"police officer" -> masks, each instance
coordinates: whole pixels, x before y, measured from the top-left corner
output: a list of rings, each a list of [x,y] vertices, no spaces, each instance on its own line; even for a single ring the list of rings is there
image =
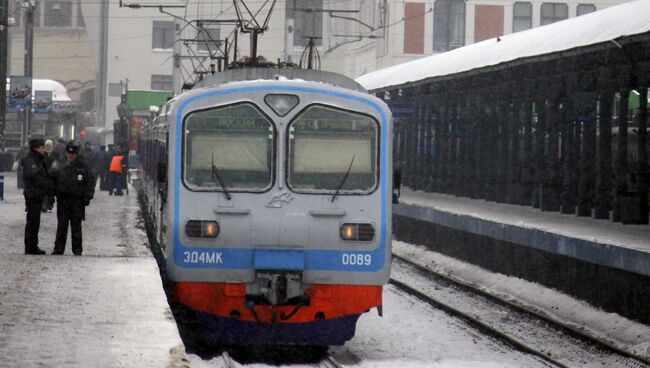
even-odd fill
[[[24,187],[23,195],[24,193],[27,214],[24,239],[25,253],[33,255],[44,254],[46,253],[38,247],[38,234],[40,226],[41,210],[45,196],[53,194],[53,183],[48,174],[45,162],[45,141],[42,139],[32,139],[29,143],[30,150],[21,162]]]
[[[71,141],[66,146],[66,164],[59,170],[52,172],[56,183],[57,215],[58,223],[54,249],[52,255],[60,255],[64,253],[67,239],[68,224],[70,224],[71,230],[71,239],[73,255],[82,255],[82,221],[85,220],[85,206],[88,206],[94,195],[95,179],[90,168],[87,164],[79,155],[79,146],[75,143]]]

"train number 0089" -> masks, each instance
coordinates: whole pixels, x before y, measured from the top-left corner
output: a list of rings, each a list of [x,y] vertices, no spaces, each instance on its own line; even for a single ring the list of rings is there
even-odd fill
[[[371,265],[372,261],[372,256],[369,254],[361,254],[347,253],[342,254],[342,264],[345,265],[367,266]]]

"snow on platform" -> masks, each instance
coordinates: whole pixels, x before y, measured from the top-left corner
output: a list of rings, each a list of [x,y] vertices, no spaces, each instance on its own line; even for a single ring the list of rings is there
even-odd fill
[[[394,206],[394,213],[493,238],[583,260],[593,263],[650,276],[650,225],[624,225],[606,220],[598,220],[553,212],[543,212],[532,207],[512,205],[458,197],[451,195],[413,191],[408,188],[403,188],[399,205]]]
[[[64,256],[51,256],[56,228],[56,212],[42,214],[39,246],[48,253],[44,256],[24,255],[23,236],[25,221],[23,192],[16,189],[16,173],[0,173],[5,176],[5,200],[0,203],[0,366],[13,367],[169,367],[182,366],[185,358],[184,348],[163,290],[158,268],[147,246],[147,239],[138,216],[138,205],[135,193],[121,197],[109,197],[107,192],[96,191],[95,198],[87,209],[86,220],[83,224],[83,257],[72,256],[69,238]]]

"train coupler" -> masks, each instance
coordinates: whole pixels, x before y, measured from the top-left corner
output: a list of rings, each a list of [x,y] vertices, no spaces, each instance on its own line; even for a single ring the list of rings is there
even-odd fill
[[[279,305],[284,304],[291,299],[303,296],[302,285],[302,278],[300,273],[292,273],[258,272],[257,277],[259,291],[271,305]]]

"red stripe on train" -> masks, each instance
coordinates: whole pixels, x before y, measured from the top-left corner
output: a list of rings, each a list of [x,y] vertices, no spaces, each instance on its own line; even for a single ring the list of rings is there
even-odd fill
[[[327,319],[363,313],[372,308],[382,305],[382,286],[370,285],[338,285],[316,284],[306,289],[305,294],[311,297],[309,305],[299,308],[295,314],[287,320],[281,320],[278,316],[290,314],[296,307],[291,305],[285,306],[256,305],[255,311],[259,319],[263,322],[269,322],[275,313],[277,323],[301,323],[314,321],[319,311]],[[177,282],[174,286],[174,299],[193,310],[204,312],[223,317],[229,317],[234,310],[238,312],[241,320],[250,321],[256,320],[251,310],[245,307],[245,283],[221,283]]]

